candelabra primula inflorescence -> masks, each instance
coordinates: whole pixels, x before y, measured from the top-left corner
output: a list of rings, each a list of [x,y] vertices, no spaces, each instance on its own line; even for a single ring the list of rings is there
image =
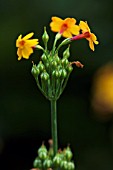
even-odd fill
[[[18,60],[24,59],[28,59],[35,49],[42,50],[42,54],[40,58],[40,60],[38,64],[34,64],[34,61],[32,67],[31,72],[35,79],[38,87],[42,93],[51,103],[51,117],[52,123],[51,127],[52,133],[53,148],[53,153],[52,158],[49,154],[49,150],[48,152],[46,148],[43,144],[41,147],[38,151],[38,156],[35,160],[34,163],[34,167],[42,170],[50,168],[55,169],[72,170],[75,168],[74,164],[71,160],[71,158],[68,158],[67,153],[69,153],[72,155],[69,147],[63,151],[58,152],[57,135],[57,119],[56,102],[62,93],[65,88],[71,72],[72,72],[73,68],[73,64],[77,66],[78,67],[83,68],[83,64],[82,63],[78,61],[74,61],[70,62],[69,60],[70,54],[70,43],[71,43],[76,40],[84,39],[88,40],[90,49],[94,51],[94,44],[98,44],[97,38],[91,31],[87,23],[88,22],[81,21],[77,26],[76,21],[76,19],[72,18],[68,18],[64,19],[64,20],[58,17],[52,17],[52,20],[50,24],[50,27],[53,32],[57,32],[57,33],[54,40],[53,45],[51,50],[48,50],[48,46],[49,36],[46,30],[46,26],[44,29],[44,32],[42,36],[42,39],[44,46],[39,45],[38,39],[29,39],[33,36],[33,32],[26,35],[23,39],[21,34],[16,41]],[[59,58],[59,51],[61,47],[67,45],[68,45],[66,49],[64,51],[61,58],[60,56]],[[61,41],[57,41],[63,37],[65,37],[65,39]],[[44,151],[43,153],[40,151]]]

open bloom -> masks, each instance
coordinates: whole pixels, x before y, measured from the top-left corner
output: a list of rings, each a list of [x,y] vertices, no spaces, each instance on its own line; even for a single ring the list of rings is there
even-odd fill
[[[50,24],[51,30],[54,32],[59,32],[59,33],[63,35],[61,36],[68,38],[72,37],[72,35],[78,35],[79,33],[80,28],[78,27],[80,26],[76,25],[76,20],[73,18],[68,18],[64,19],[64,20],[58,17],[52,17],[52,22]]]
[[[22,38],[22,35],[19,35],[18,39],[16,41],[16,47],[18,48],[17,52],[18,58],[18,60],[22,59],[22,57],[26,59],[30,58],[29,57],[33,52],[33,47],[35,47],[38,43],[38,39],[30,39],[33,35],[35,33],[30,33],[28,34]]]
[[[85,38],[89,41],[89,46],[94,52],[94,44],[96,44],[96,46],[99,42],[98,43],[97,38],[94,33],[91,33],[90,29],[87,23],[88,22],[80,21],[80,25],[79,23],[80,28],[82,31],[84,38]],[[85,37],[85,33],[87,36]],[[88,34],[89,34],[89,35],[88,36]]]

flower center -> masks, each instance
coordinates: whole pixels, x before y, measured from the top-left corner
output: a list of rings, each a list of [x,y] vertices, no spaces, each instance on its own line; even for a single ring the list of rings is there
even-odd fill
[[[25,43],[24,39],[23,41],[22,39],[19,43],[20,46],[23,47]]]
[[[63,33],[68,27],[69,26],[65,23],[61,26],[60,33]]]

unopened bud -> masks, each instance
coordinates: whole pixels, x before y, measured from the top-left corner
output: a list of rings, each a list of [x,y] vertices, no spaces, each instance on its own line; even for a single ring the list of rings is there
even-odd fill
[[[61,169],[66,170],[68,170],[68,162],[64,160],[62,160],[60,165]]]
[[[33,165],[33,167],[36,168],[42,168],[42,162],[38,157],[34,160]]]
[[[67,66],[67,70],[66,68],[67,72],[71,73],[73,69],[74,68],[73,67],[71,65]]]
[[[61,163],[61,159],[62,161],[60,154],[59,153],[57,154],[56,155],[53,159],[53,163],[55,166],[59,166]]]
[[[46,30],[46,27],[44,27],[44,32],[42,36],[42,39],[44,43],[47,43],[49,39],[49,37]]]
[[[63,58],[69,58],[70,54],[69,50],[70,46],[68,46],[68,47],[63,53]]]
[[[65,149],[64,154],[65,156],[67,161],[70,161],[73,155],[69,146]]]
[[[35,66],[37,65],[33,65],[31,71],[32,75],[35,77],[39,75],[40,74],[40,70]]]
[[[54,62],[53,60],[51,64],[53,69],[55,69],[57,67],[57,63],[54,59]]]
[[[47,59],[46,55],[45,54],[44,52],[43,55],[41,57],[42,61],[44,61],[44,63]]]
[[[61,69],[60,72],[62,78],[66,78],[67,74],[66,70],[65,69]]]
[[[47,169],[47,168],[51,168],[52,164],[52,160],[50,159],[46,159],[45,161],[44,159],[43,166],[43,167]]]
[[[58,63],[56,64],[60,64],[60,58],[57,56],[55,56],[55,61]]]
[[[40,72],[44,71],[45,68],[41,60],[37,66],[37,67],[40,71]]]
[[[60,74],[58,70],[54,70],[52,73],[52,76],[56,78],[59,78]]]
[[[73,162],[68,162],[67,165],[68,166],[68,170],[74,170],[75,168],[75,166]]]
[[[69,63],[68,59],[64,58],[63,57],[62,62],[63,66],[66,67]]]
[[[42,72],[40,77],[41,77],[42,80],[47,81],[49,78],[49,74],[45,71],[43,72]]]

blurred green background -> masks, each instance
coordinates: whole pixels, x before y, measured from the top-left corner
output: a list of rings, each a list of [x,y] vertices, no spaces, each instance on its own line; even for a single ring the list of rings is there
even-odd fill
[[[70,144],[74,154],[74,158],[77,170],[113,170],[113,129],[112,118],[108,120],[104,120],[98,119],[93,116],[93,110],[91,106],[91,92],[93,76],[98,69],[109,61],[113,61],[113,45],[112,41],[113,37],[113,1],[111,0],[103,1],[105,0],[81,0],[77,1],[73,0],[55,0],[57,1],[49,0],[34,0],[30,1],[24,0],[20,0],[16,1],[12,0],[0,0],[0,79],[0,156],[0,169],[3,170],[9,169],[10,170],[27,170],[32,168],[32,163],[37,154],[37,150],[43,141],[48,145],[47,141],[51,138],[50,107],[50,103],[41,94],[37,87],[34,79],[31,74],[32,60],[36,63],[41,53],[35,52],[29,60],[17,61],[15,42],[19,34],[23,34],[24,35],[32,31],[35,33],[35,37],[38,37],[40,41],[43,31],[43,27],[47,25],[47,31],[51,37],[50,46],[55,34],[50,31],[49,25],[52,16],[58,16],[62,18],[71,17],[76,18],[78,22],[81,20],[87,20],[92,30],[97,36],[100,43],[96,48],[95,52],[91,51],[88,46],[88,42],[84,40],[71,43],[71,61],[78,60],[82,62],[85,66],[83,69],[75,68],[71,75],[67,86],[62,96],[58,101],[58,121],[59,147],[63,148]]]

